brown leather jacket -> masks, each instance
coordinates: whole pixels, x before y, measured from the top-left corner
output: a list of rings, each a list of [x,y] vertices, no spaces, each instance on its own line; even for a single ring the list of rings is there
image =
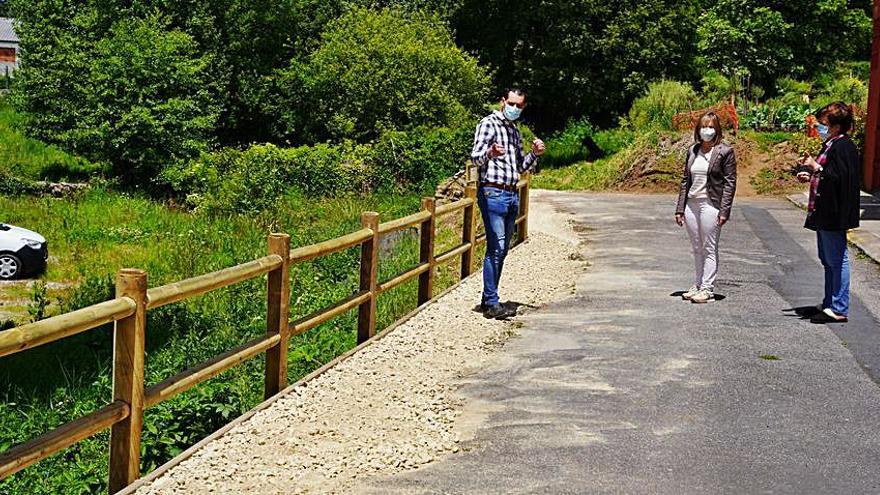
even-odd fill
[[[729,219],[736,188],[736,159],[734,149],[729,145],[723,142],[716,145],[710,161],[707,182],[707,193],[710,201],[719,211],[719,215]],[[700,144],[695,144],[689,148],[686,156],[676,209],[676,214],[683,214],[692,182],[690,171],[691,166],[696,156],[696,152]]]

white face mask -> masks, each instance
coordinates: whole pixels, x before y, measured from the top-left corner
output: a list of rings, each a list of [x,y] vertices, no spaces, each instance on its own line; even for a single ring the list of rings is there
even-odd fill
[[[705,142],[713,141],[716,135],[716,130],[712,127],[702,127],[700,130],[700,138]]]

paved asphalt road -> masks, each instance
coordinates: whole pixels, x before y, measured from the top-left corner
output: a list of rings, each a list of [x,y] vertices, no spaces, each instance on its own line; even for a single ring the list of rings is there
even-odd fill
[[[371,493],[479,494],[498,493],[821,494],[880,493],[880,332],[880,269],[858,256],[854,261],[852,323],[833,327],[811,324],[784,310],[814,304],[821,300],[822,273],[815,255],[814,235],[801,227],[804,213],[782,200],[739,200],[721,238],[721,267],[717,291],[727,298],[707,305],[693,305],[671,295],[690,286],[692,263],[685,232],[672,224],[672,199],[662,196],[558,194],[549,199],[583,228],[586,255],[593,265],[580,279],[575,295],[525,316],[521,336],[504,347],[496,365],[466,378],[461,389],[469,399],[465,418],[477,423],[473,438],[462,442],[463,451],[409,473],[373,481],[362,490]]]

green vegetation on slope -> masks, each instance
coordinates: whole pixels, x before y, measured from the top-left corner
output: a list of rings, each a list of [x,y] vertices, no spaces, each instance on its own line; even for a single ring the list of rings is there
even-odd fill
[[[52,259],[45,280],[76,283],[72,288],[49,285],[47,316],[111,298],[114,272],[121,267],[144,268],[148,273],[151,287],[265,256],[267,233],[277,231],[291,233],[293,246],[305,245],[357,230],[361,211],[377,210],[384,219],[393,219],[418,210],[418,195],[375,195],[363,197],[308,199],[292,193],[281,198],[274,208],[254,216],[237,215],[215,216],[176,210],[147,199],[98,189],[66,200],[20,196],[0,196],[0,207],[9,222],[37,230],[49,237]],[[35,437],[60,424],[105,405],[110,398],[112,337],[108,326],[0,360],[0,450]],[[258,279],[155,310],[148,313],[146,383],[154,383],[265,333],[265,279]],[[148,472],[262,400],[263,362],[258,358],[146,412],[142,471]],[[107,433],[83,442],[0,483],[0,494],[97,494],[106,490]],[[302,316],[350,295],[357,288],[359,253],[354,249],[295,267],[292,271],[292,317]],[[289,355],[290,377],[293,381],[355,345],[355,315],[349,314],[292,340]],[[418,236],[407,232],[383,247],[379,277],[382,281],[418,263]],[[382,296],[379,302],[379,327],[384,327],[416,306],[414,281]],[[461,232],[451,222],[440,227],[437,252],[443,252],[459,241]],[[456,280],[458,268],[453,264],[441,268],[436,284],[438,292]],[[39,286],[26,290],[30,294],[39,292]]]

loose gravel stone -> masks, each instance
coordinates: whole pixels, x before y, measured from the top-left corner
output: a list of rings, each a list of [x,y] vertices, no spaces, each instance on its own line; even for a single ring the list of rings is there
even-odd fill
[[[360,477],[392,474],[411,469],[459,451],[460,438],[454,427],[463,402],[452,385],[456,379],[478,368],[498,346],[515,333],[516,323],[486,319],[472,310],[479,301],[483,280],[473,277],[380,340],[301,387],[295,389],[200,450],[152,482],[138,488],[137,495],[231,493],[287,494],[292,493],[347,493]],[[533,307],[549,301],[554,294],[570,288],[585,266],[569,231],[562,237],[558,220],[532,216],[532,237],[508,255],[501,287],[503,297]],[[548,235],[535,227],[543,221],[556,222]]]

